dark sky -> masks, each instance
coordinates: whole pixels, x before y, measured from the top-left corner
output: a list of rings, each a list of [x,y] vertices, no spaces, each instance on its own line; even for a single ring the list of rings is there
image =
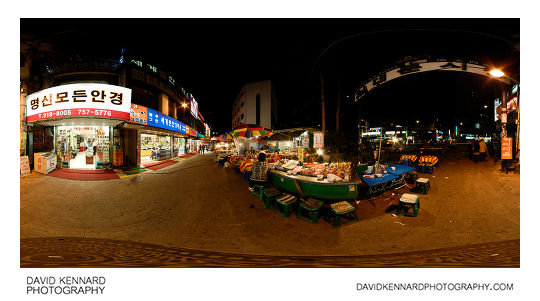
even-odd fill
[[[331,43],[344,37],[364,33],[370,33],[343,41],[330,48],[321,58],[315,70],[322,70],[325,81],[327,104],[328,128],[334,128],[338,81],[341,87],[343,127],[352,127],[356,121],[358,106],[351,102],[354,89],[362,82],[405,56],[457,57],[512,67],[512,72],[519,72],[519,53],[512,44],[519,45],[519,19],[78,19],[21,19],[21,33],[33,33],[43,40],[52,42],[67,53],[72,53],[118,59],[121,47],[126,47],[129,55],[139,58],[175,75],[176,80],[195,96],[199,103],[199,109],[215,130],[222,132],[231,129],[231,106],[243,84],[260,80],[272,79],[277,93],[279,128],[320,124],[320,89],[318,73],[311,72],[317,58]],[[461,74],[430,73],[410,76],[390,82],[376,89],[365,99],[360,107],[364,118],[376,120],[382,119],[401,120],[424,118],[435,115],[450,123],[468,116],[470,102],[463,100],[463,96],[476,89],[481,95],[493,93],[495,84],[481,77]],[[428,108],[425,113],[417,108]]]

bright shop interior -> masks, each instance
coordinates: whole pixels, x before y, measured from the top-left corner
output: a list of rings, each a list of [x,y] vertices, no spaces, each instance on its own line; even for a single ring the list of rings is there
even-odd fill
[[[159,160],[171,157],[171,136],[148,134],[144,134],[144,132],[141,136],[141,160]]]
[[[110,164],[110,126],[58,126],[56,129],[56,152],[58,156],[58,160],[62,162],[62,167],[66,168],[83,169],[93,169],[105,167]]]

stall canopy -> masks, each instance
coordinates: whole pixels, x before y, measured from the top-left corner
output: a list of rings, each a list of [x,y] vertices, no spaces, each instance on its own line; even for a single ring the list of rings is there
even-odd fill
[[[256,124],[242,124],[236,128],[232,131],[232,135],[234,138],[241,137],[245,138],[258,137],[267,137],[272,135],[273,134],[272,130],[261,126]]]
[[[218,137],[218,140],[221,141],[233,140],[233,136],[229,133],[225,133],[227,134],[223,134]]]
[[[282,141],[291,140],[298,137],[307,131],[310,133],[314,132],[319,130],[312,128],[291,128],[293,129],[288,129],[278,130],[274,131],[273,135],[269,137],[264,138],[269,141]]]

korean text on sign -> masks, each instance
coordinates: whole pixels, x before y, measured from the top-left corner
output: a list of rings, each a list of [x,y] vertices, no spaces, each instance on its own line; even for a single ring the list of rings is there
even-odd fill
[[[58,86],[46,89],[27,96],[26,101],[27,106],[26,109],[27,121],[31,122],[46,119],[64,117],[108,117],[129,120],[131,100],[131,89],[118,86],[104,84],[83,83]]]

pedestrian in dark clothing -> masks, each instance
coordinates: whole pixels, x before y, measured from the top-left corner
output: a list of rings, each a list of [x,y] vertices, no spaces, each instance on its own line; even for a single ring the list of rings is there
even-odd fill
[[[473,159],[475,163],[477,163],[479,159],[480,153],[480,145],[478,141],[478,140],[475,139],[473,143],[472,152],[473,150]]]
[[[252,191],[253,189],[253,185],[256,184],[263,186],[268,182],[268,172],[270,169],[270,165],[266,161],[266,154],[262,152],[258,154],[258,161],[252,164],[252,173],[249,179],[249,190]]]

